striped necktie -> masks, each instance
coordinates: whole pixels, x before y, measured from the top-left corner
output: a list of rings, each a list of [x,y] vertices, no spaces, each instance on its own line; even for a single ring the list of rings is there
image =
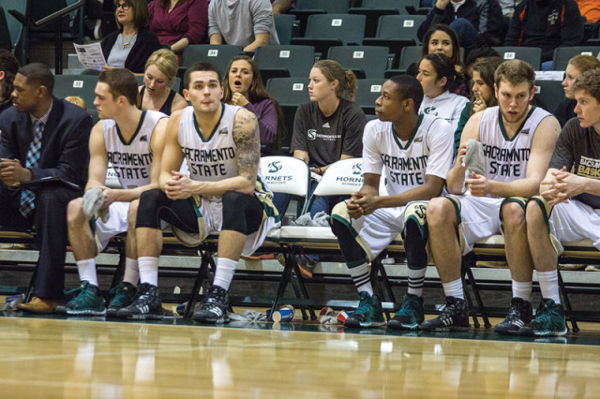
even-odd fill
[[[42,134],[44,127],[43,121],[35,120],[33,127],[33,138],[26,156],[25,168],[30,168],[35,167],[38,165],[41,154],[42,138]],[[19,211],[24,217],[28,217],[31,212],[33,211],[34,207],[35,194],[29,190],[22,190],[21,194]]]

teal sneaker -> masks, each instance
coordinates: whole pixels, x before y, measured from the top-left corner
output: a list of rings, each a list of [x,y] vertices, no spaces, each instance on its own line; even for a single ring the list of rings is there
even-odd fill
[[[134,301],[136,296],[137,288],[131,284],[127,282],[122,281],[122,282],[112,289],[111,289],[113,296],[110,302],[106,312],[106,317],[117,317],[117,313],[119,309],[123,308],[129,305]]]
[[[98,287],[91,284],[87,281],[83,281],[80,287],[81,289],[78,295],[66,304],[66,313],[69,315],[85,315],[104,316],[106,313],[105,301]]]
[[[424,315],[423,298],[412,294],[406,294],[403,298],[401,308],[397,311],[392,319],[388,323],[388,327],[397,330],[416,330],[424,320]]]
[[[364,291],[359,293],[359,307],[353,312],[351,316],[347,318],[344,324],[345,327],[354,328],[361,328],[376,327],[385,325],[382,308],[379,299],[376,295],[371,295]]]
[[[568,329],[567,329],[564,311],[561,305],[556,303],[551,299],[543,298],[537,311],[534,320],[519,329],[519,335],[536,336],[561,336],[566,334]]]

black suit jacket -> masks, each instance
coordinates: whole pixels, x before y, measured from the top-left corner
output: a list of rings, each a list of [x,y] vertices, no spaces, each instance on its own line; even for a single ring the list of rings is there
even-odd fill
[[[33,180],[37,180],[45,177],[60,177],[84,187],[86,183],[89,158],[88,140],[92,126],[91,117],[81,108],[61,99],[53,98],[53,106],[42,135],[42,151],[38,167],[32,168]],[[14,107],[10,107],[0,114],[0,158],[18,158],[24,167],[26,161],[26,157],[32,138],[32,125],[30,116],[28,112],[18,112]]]

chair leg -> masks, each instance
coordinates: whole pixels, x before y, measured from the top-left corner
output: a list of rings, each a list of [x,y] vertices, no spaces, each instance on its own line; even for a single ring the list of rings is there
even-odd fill
[[[557,268],[558,281],[560,290],[562,295],[562,301],[564,302],[566,310],[568,315],[568,319],[571,323],[573,332],[579,332],[579,328],[576,320],[572,313],[572,307],[568,295],[568,293],[561,275],[560,269]]]
[[[184,314],[184,318],[189,318],[192,314],[193,307],[200,287],[207,276],[208,272],[209,263],[212,258],[207,252],[201,250],[200,254],[201,258],[201,264],[199,269],[192,289],[191,294],[185,309]]]
[[[485,328],[491,328],[491,324],[486,311],[475,279],[471,268],[467,266],[466,268],[466,272],[468,276],[476,301],[478,305],[478,309],[483,319]]]
[[[284,251],[285,263],[284,268],[280,282],[277,291],[276,296],[273,301],[271,309],[271,316],[277,308],[289,281],[291,280],[292,266],[292,258],[294,255],[294,251],[292,250],[286,253]],[[272,316],[268,319],[272,322]]]
[[[477,310],[473,311],[471,310],[473,307],[473,302],[470,296],[469,292],[466,288],[466,271],[468,268],[463,264],[461,267],[461,278],[463,286],[463,290],[470,314],[473,320],[473,323],[475,328],[479,328],[480,324],[477,317]]]
[[[387,279],[387,275],[380,260],[380,257],[378,257],[372,261],[371,266],[371,281],[374,286],[375,291],[380,294],[380,298],[382,302],[386,300],[385,295],[386,292],[391,301],[395,304],[395,298],[391,290],[391,288]],[[390,320],[392,317],[389,311],[385,311],[384,313],[387,320]],[[383,280],[383,284],[384,288],[382,288],[379,279],[380,272]]]
[[[301,292],[304,299],[309,300],[310,298],[308,292],[304,283],[304,281],[297,263],[290,259],[299,287]],[[310,320],[316,320],[317,318],[313,308],[311,305],[307,306],[310,316]]]
[[[120,281],[122,281],[124,273],[125,267],[126,258],[125,247],[125,241],[119,238],[118,243],[119,261],[116,269],[113,275],[111,284],[110,289],[118,285]]]
[[[292,278],[291,281],[291,285],[294,291],[295,295],[298,299],[301,299],[302,297],[297,280],[296,280]],[[300,305],[300,309],[302,316],[303,320],[308,320],[309,315],[308,317],[307,311],[306,313],[307,307],[304,305]]]

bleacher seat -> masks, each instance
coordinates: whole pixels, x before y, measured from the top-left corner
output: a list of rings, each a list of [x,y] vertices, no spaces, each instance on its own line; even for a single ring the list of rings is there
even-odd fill
[[[178,75],[182,79],[185,71],[192,64],[199,62],[209,62],[216,66],[222,75],[224,75],[227,69],[229,63],[233,57],[239,54],[243,54],[243,47],[234,45],[223,44],[219,45],[201,44],[187,45],[183,51],[181,67],[179,68]]]
[[[259,46],[256,50],[254,58],[261,72],[261,76],[266,83],[270,78],[286,77],[308,77],[311,69],[315,61],[314,47],[310,46],[284,45]]]
[[[399,59],[398,67],[397,68],[400,72],[405,73],[410,65],[414,63],[418,63],[421,56],[422,46],[409,46],[402,48]]]
[[[290,14],[273,14],[276,29],[280,45],[289,45],[293,34],[294,27],[294,23],[296,20],[295,16]]]
[[[335,60],[341,64],[343,68],[353,70],[359,79],[366,78],[371,79],[382,78],[387,66],[388,60],[388,52],[385,47],[371,46],[337,46],[330,47],[327,56],[328,59]]]
[[[85,101],[87,108],[87,112],[91,115],[94,122],[98,120],[98,115],[93,102],[95,98],[95,89],[98,79],[98,75],[55,75],[55,80],[53,92],[53,95],[58,98],[64,98],[68,96],[79,96]]]
[[[282,148],[289,148],[295,113],[298,106],[310,101],[308,93],[308,85],[309,81],[308,77],[293,77],[291,78],[273,78],[268,80],[266,87],[268,91],[279,103],[283,111],[286,130],[285,136],[280,140]]]
[[[323,55],[327,54],[328,48],[334,46],[360,44],[364,37],[365,24],[366,18],[364,15],[345,14],[318,14],[309,16],[304,37],[298,37],[292,38],[291,43],[298,45],[310,45],[315,47],[315,51]]]
[[[337,13],[347,13],[351,5],[351,0],[295,0],[295,7],[288,12],[290,14],[295,15],[299,22],[300,35],[304,37],[307,24],[307,21],[310,16],[314,14]]]
[[[541,69],[541,48],[537,47],[531,47],[523,46],[519,47],[515,46],[504,47],[500,46],[501,47],[491,47],[496,51],[497,51],[504,60],[508,60],[517,59],[522,60],[530,64],[536,71]]]
[[[553,57],[553,64],[552,69],[559,71],[565,70],[569,60],[573,57],[580,54],[585,55],[590,55],[596,57],[600,52],[600,46],[574,46],[570,47],[558,47],[554,50]]]
[[[380,17],[375,38],[365,38],[362,45],[371,45],[388,47],[392,53],[399,55],[403,47],[409,46],[413,46],[419,43],[417,32],[419,27],[426,17],[422,15],[387,15]]]
[[[375,102],[377,98],[381,95],[381,88],[386,79],[381,78],[379,79],[362,79],[358,81],[358,87],[355,99],[355,103],[361,107],[366,114],[374,114]]]
[[[565,98],[564,93],[564,89],[562,86],[562,82],[558,80],[536,80],[535,84],[536,86],[536,90],[535,99],[536,105],[552,113],[553,113],[560,102]]]
[[[393,15],[404,14],[406,12],[402,3],[398,0],[363,0],[360,7],[353,7],[348,10],[348,13],[355,14],[365,15],[366,21],[365,37],[373,37],[376,35],[377,23],[380,17],[386,15]]]

